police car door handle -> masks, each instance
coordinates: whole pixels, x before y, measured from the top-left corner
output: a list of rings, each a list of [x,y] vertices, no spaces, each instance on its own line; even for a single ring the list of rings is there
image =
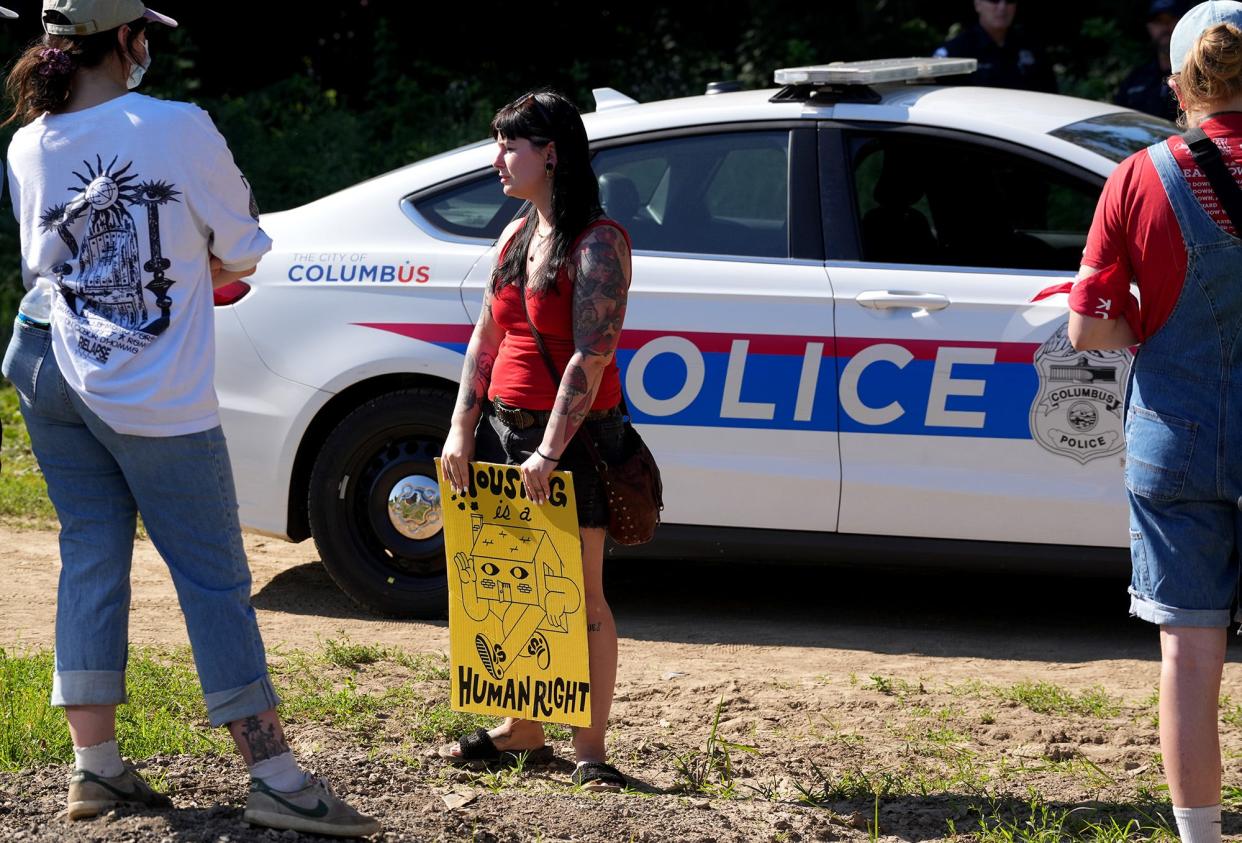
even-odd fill
[[[855,299],[860,306],[878,310],[909,309],[932,311],[942,310],[950,305],[949,297],[940,294],[923,292],[875,290],[861,292]]]

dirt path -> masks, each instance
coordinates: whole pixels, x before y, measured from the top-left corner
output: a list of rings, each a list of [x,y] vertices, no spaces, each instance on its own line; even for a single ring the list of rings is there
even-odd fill
[[[333,760],[326,752],[321,767],[351,786],[392,782],[401,796],[366,804],[385,816],[398,839],[801,840],[867,837],[877,791],[881,793],[880,836],[930,840],[977,823],[982,812],[1024,811],[1028,786],[1054,806],[1123,803],[1098,815],[1149,824],[1160,779],[1151,698],[1158,676],[1156,632],[1126,617],[1125,581],[866,570],[862,559],[856,571],[775,566],[691,566],[674,563],[612,563],[607,586],[622,638],[613,735],[614,754],[660,798],[588,797],[565,790],[563,769],[536,774],[497,793],[427,762],[414,772],[380,750]],[[314,547],[248,536],[256,607],[268,647],[316,649],[319,638],[348,638],[418,652],[448,650],[445,623],[380,621],[359,611],[336,589],[317,561]],[[0,528],[1,647],[51,646],[58,554],[54,533]],[[98,839],[101,826],[70,827],[54,819],[65,771],[51,769],[0,778],[0,825],[7,839]],[[179,646],[187,642],[169,577],[150,544],[141,543],[134,559],[131,639],[134,643]],[[735,753],[735,793],[691,793],[675,757],[702,750],[717,701],[724,697],[720,735],[761,748],[757,755]],[[174,819],[122,815],[111,820],[117,839],[201,839],[202,816],[178,814]],[[1014,690],[1050,682],[1066,700],[1087,700],[1098,688],[1118,706],[1110,712],[1043,710]],[[1242,711],[1226,721],[1226,783],[1242,783]],[[231,840],[270,839],[239,824],[232,791],[220,807],[201,809],[227,825]],[[207,763],[191,759],[161,760],[171,781],[212,775]],[[1242,701],[1242,669],[1233,646],[1222,693]],[[441,796],[461,787],[473,788],[474,802],[460,809],[446,809]],[[1225,831],[1242,832],[1242,815],[1228,811]],[[324,746],[347,746],[323,735]]]

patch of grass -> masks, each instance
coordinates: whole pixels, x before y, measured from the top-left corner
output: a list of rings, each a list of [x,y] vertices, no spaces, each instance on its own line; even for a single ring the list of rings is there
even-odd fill
[[[488,728],[496,724],[496,717],[453,711],[446,702],[425,706],[405,714],[406,720],[406,734],[411,741],[418,743],[449,740],[474,731],[479,728]]]
[[[723,694],[717,704],[704,750],[687,752],[674,757],[673,761],[678,773],[678,787],[685,792],[701,793],[728,799],[736,794],[736,786],[733,753],[738,752],[753,754],[758,752],[757,746],[730,741],[719,735],[719,724],[724,705]]]
[[[1001,698],[1015,702],[1037,713],[1064,715],[1074,714],[1105,719],[1117,716],[1121,711],[1120,701],[1099,687],[1090,688],[1077,694],[1050,683],[1042,682],[1021,682],[1007,688],[997,689]]]
[[[447,655],[440,653],[431,653],[409,654],[398,650],[391,658],[394,662],[409,669],[413,674],[413,679],[417,681],[448,681],[450,677],[449,663]]]
[[[24,526],[49,527],[57,523],[56,514],[48,498],[44,479],[31,450],[29,437],[19,410],[17,391],[5,381],[0,386],[0,423],[3,427],[3,443],[0,447],[0,519],[19,523]]]
[[[1242,726],[1242,705],[1233,704],[1229,697],[1223,697],[1221,701],[1221,712],[1220,719],[1222,723],[1232,726]]]
[[[870,675],[870,684],[865,687],[885,695],[898,697],[903,701],[908,697],[915,695],[921,695],[927,693],[923,683],[914,684],[904,680],[885,677],[878,675]]]
[[[330,664],[345,668],[356,668],[361,665],[376,663],[387,658],[390,651],[382,646],[371,644],[358,644],[343,635],[341,640],[329,639],[322,643],[322,659]]]
[[[978,843],[1060,843],[1064,841],[1092,841],[1096,843],[1127,843],[1138,839],[1157,843],[1175,843],[1177,836],[1160,815],[1153,817],[1139,811],[1140,818],[1119,819],[1111,808],[1124,806],[1070,807],[1051,806],[1038,794],[1029,794],[1027,803],[1020,812],[1015,808],[1000,807],[994,800],[989,806],[977,806],[979,828],[967,836]],[[954,822],[950,819],[948,826],[950,839],[961,839]]]
[[[127,673],[128,703],[118,708],[117,725],[118,741],[125,757],[144,758],[159,754],[209,754],[227,751],[232,744],[226,733],[208,728],[201,692],[186,654],[131,648]],[[63,713],[49,704],[54,654],[46,650],[20,654],[0,649],[0,760],[0,770],[14,771],[46,764],[70,762],[73,758],[72,745]]]

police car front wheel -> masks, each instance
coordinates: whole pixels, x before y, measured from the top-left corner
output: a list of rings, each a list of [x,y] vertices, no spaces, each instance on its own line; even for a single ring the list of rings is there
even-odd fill
[[[388,616],[429,618],[444,617],[448,603],[440,500],[434,462],[442,447],[455,396],[450,391],[431,388],[410,388],[386,393],[371,399],[345,417],[325,439],[312,470],[308,503],[311,531],[327,572],[342,590],[357,603],[371,611]]]

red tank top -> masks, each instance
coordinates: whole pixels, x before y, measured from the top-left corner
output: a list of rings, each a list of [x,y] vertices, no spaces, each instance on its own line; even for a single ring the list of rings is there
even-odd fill
[[[553,382],[529,328],[519,297],[524,291],[513,284],[508,284],[492,296],[492,317],[504,332],[494,365],[488,393],[489,400],[498,398],[508,405],[534,411],[549,411],[553,408],[560,381]],[[573,284],[566,268],[562,267],[553,288],[542,294],[527,294],[526,301],[531,319],[539,332],[559,372],[563,373],[575,350],[572,326]],[[620,403],[622,394],[615,356],[605,368],[592,410],[610,409]],[[618,229],[630,245],[628,233],[614,221],[602,219],[589,224],[575,242],[574,247],[592,228],[608,224]],[[498,260],[503,260],[512,239],[502,247]]]

